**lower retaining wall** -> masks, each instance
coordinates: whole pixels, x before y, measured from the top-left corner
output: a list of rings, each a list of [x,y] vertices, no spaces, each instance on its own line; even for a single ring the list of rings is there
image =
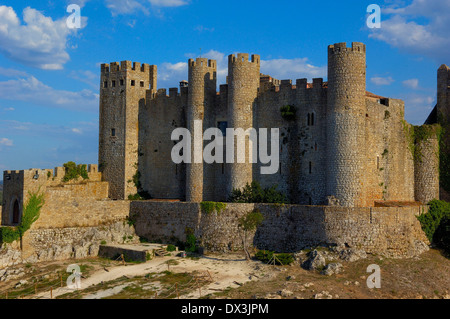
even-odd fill
[[[247,204],[228,204],[222,212],[202,212],[201,205],[196,203],[132,202],[130,209],[130,214],[135,223],[136,234],[152,241],[172,242],[185,241],[187,232],[192,230],[199,241],[199,245],[210,251],[224,252],[242,249],[241,233],[238,227],[238,219],[256,208],[264,215],[264,222],[252,236],[255,248],[284,252],[293,252],[320,245],[344,245],[365,250],[368,253],[379,254],[394,258],[409,257],[421,254],[429,243],[416,216],[425,212],[428,207],[394,207],[372,208],[315,207],[311,206]]]
[[[97,257],[101,244],[112,244],[135,243],[140,242],[134,232],[134,228],[125,221],[121,221],[105,225],[90,227],[54,228],[29,230],[23,239],[23,250],[20,249],[20,243],[6,244],[0,250],[0,269],[17,264],[73,259],[80,259],[88,257]]]

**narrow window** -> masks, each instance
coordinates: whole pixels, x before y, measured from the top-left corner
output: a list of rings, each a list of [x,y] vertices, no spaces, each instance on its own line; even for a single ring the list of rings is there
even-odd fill
[[[116,87],[116,81],[113,80],[112,83],[112,87]]]
[[[135,86],[135,80],[131,80],[131,86]]]
[[[314,126],[315,124],[315,115],[313,112],[311,115],[311,126]]]
[[[309,197],[309,205],[312,206],[312,199],[313,198]]]
[[[107,88],[108,87],[108,83],[106,80],[104,83],[104,86],[102,87]]]
[[[111,136],[114,137],[116,136],[116,129],[113,128],[111,131]]]
[[[17,224],[19,223],[20,215],[19,217],[20,213],[19,204],[18,200],[15,200],[13,207],[13,224]]]
[[[140,81],[140,87],[144,87],[144,81]]]
[[[312,114],[308,113],[307,118],[307,126],[311,126],[311,115]]]
[[[381,157],[377,156],[377,168],[379,171],[380,167],[380,158]]]
[[[312,162],[309,162],[309,174],[312,174]]]
[[[123,86],[124,84],[124,80],[122,79],[120,79],[120,86]]]
[[[228,122],[218,122],[218,127],[221,131],[223,136],[226,137],[226,131],[228,127]]]

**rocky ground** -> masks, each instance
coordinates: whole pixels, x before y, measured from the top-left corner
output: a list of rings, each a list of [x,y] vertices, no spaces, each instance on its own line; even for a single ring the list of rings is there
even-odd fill
[[[102,298],[153,299],[157,298],[218,299],[230,298],[236,299],[450,299],[450,260],[446,258],[437,250],[431,250],[418,257],[407,259],[391,259],[378,256],[367,255],[363,252],[342,247],[330,249],[320,248],[295,254],[295,262],[289,266],[273,266],[264,264],[259,261],[246,261],[242,259],[243,254],[222,255],[218,254],[186,258],[172,257],[156,258],[146,263],[123,265],[119,262],[96,258],[73,261],[18,265],[0,270],[0,298],[5,298],[8,292],[8,298],[59,298],[66,299],[75,298],[98,299]],[[69,290],[66,286],[67,274],[65,270],[71,262],[80,265],[82,274],[80,291]],[[366,271],[370,265],[378,265],[381,270],[381,289],[368,289],[367,279],[371,274]]]

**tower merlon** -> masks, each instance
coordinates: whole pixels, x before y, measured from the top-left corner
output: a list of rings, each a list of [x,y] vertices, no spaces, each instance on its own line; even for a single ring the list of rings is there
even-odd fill
[[[316,89],[322,89],[323,87],[324,82],[323,78],[313,78],[313,88]]]
[[[361,52],[365,53],[366,51],[366,45],[360,42],[352,42],[351,47],[347,47],[347,43],[345,42],[340,42],[342,43],[337,43],[333,45],[328,45],[328,50],[329,54],[333,54],[335,53],[352,51],[355,52]]]
[[[115,62],[101,64],[101,73],[104,74],[113,73],[117,73],[123,71],[133,71],[150,73],[152,72],[156,72],[156,65],[152,65],[145,63],[135,62],[129,61],[125,60],[127,61]]]
[[[215,70],[217,69],[217,61],[215,60],[210,59],[206,58],[196,58],[195,60],[190,58],[188,63],[190,67],[194,67],[198,66],[211,68]]]
[[[254,53],[251,57],[251,60],[249,60],[249,54],[245,53],[238,53],[237,55],[233,54],[229,55],[228,59],[229,63],[244,63],[248,62],[250,63],[254,63],[258,65],[260,64],[260,56],[255,54]]]

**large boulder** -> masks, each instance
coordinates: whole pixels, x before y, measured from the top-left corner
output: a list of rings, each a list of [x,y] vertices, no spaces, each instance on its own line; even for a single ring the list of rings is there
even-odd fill
[[[326,265],[326,260],[322,253],[316,250],[315,250],[309,253],[309,259],[305,261],[302,265],[303,268],[307,270],[316,270],[322,268]]]

